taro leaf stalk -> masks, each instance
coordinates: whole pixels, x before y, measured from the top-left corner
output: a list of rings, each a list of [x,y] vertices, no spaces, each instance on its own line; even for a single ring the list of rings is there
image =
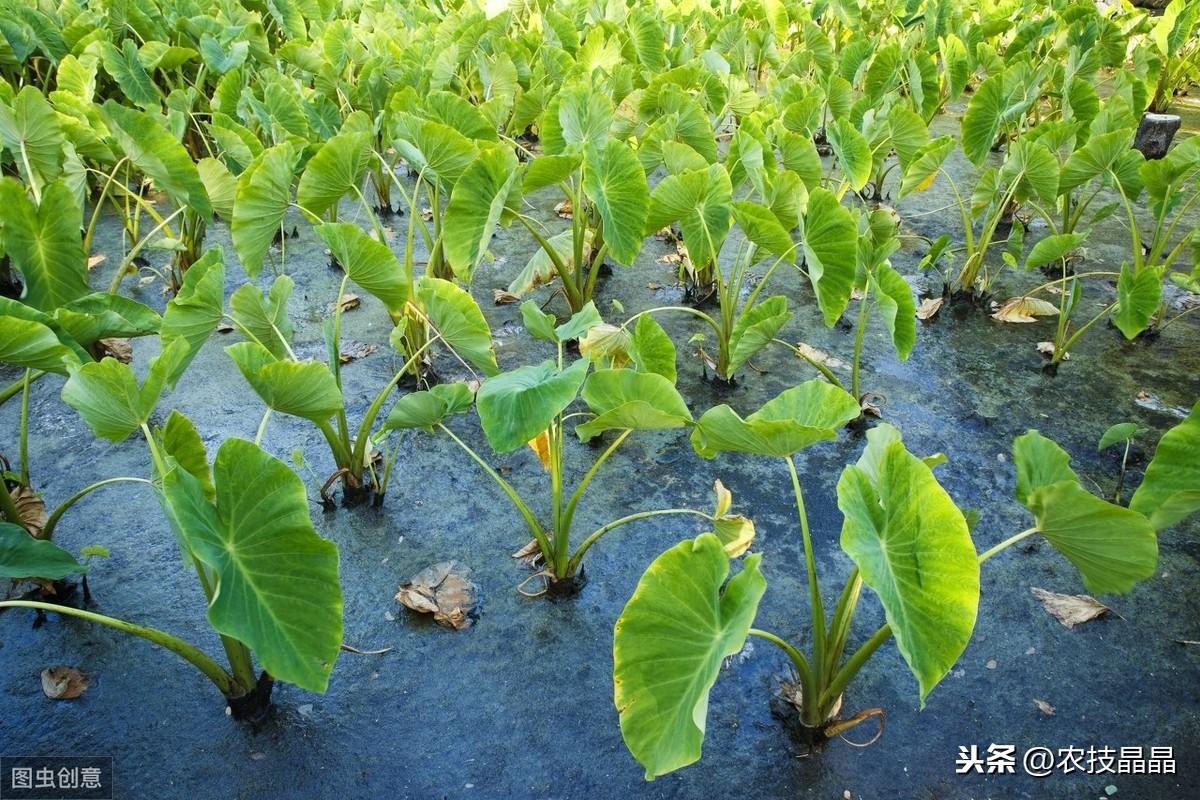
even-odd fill
[[[1014,442],[1018,500],[1033,513],[1036,525],[977,555],[966,518],[935,478],[932,468],[946,459],[940,455],[922,459],[910,454],[896,429],[882,424],[867,433],[867,445],[856,464],[845,467],[838,485],[838,504],[844,516],[840,545],[855,563],[832,614],[827,618],[794,453],[816,442],[834,438],[836,429],[858,413],[854,398],[827,383],[812,381],[786,391],[744,419],[724,405],[710,410],[699,419],[691,437],[698,453],[708,457],[730,450],[785,458],[792,480],[805,555],[813,645],[807,654],[781,637],[752,626],[765,585],[758,554],[747,557],[742,570],[724,586],[731,562],[712,538],[704,535],[666,551],[649,567],[616,624],[614,648],[615,697],[625,743],[651,779],[699,760],[709,693],[725,658],[739,651],[750,634],[773,643],[785,653],[796,675],[795,699],[802,722],[817,743],[884,712],[876,708],[842,719],[839,715],[843,691],[879,648],[892,637],[919,685],[920,705],[958,660],[970,639],[978,609],[980,564],[1019,541],[1040,533],[1076,566],[1090,592],[1125,592],[1154,572],[1157,556],[1156,524],[1141,513],[1106,502],[1083,489],[1063,450],[1034,431]],[[1197,474],[1193,468],[1177,479],[1169,471],[1196,431],[1195,424],[1168,432],[1159,448],[1164,463],[1142,503],[1153,508],[1167,496],[1172,511],[1159,521],[1169,525],[1197,508]],[[880,599],[887,622],[846,656],[853,616],[865,585]]]
[[[424,275],[414,283],[412,301],[402,275],[388,266],[396,257],[351,223],[324,223],[319,230],[344,261],[347,273],[342,286],[351,278],[387,302],[417,316],[430,332],[418,348],[410,351],[404,328],[393,328],[391,343],[405,360],[385,386],[375,396],[352,436],[342,391],[340,364],[340,302],[326,326],[327,362],[298,359],[291,347],[293,329],[285,309],[294,285],[287,275],[277,277],[265,295],[253,285],[242,286],[232,295],[230,319],[246,340],[225,349],[267,408],[259,427],[258,440],[264,435],[273,411],[309,420],[319,429],[329,447],[337,469],[322,488],[322,498],[328,503],[328,489],[340,478],[343,488],[343,501],[353,505],[375,495],[375,502],[382,502],[382,482],[375,470],[372,449],[374,425],[392,391],[439,340],[474,374],[475,367],[487,375],[499,373],[490,330],[482,313],[470,293],[453,283]]]
[[[674,385],[675,350],[661,328],[624,343],[620,352],[609,347],[590,351],[586,334],[597,329],[620,332],[611,326],[603,326],[592,303],[561,326],[529,301],[521,309],[533,335],[556,342],[559,358],[487,378],[474,399],[484,434],[496,454],[510,453],[528,445],[534,451],[550,479],[550,524],[546,526],[516,489],[445,423],[448,417],[468,410],[473,400],[469,390],[460,384],[438,386],[402,397],[387,419],[387,428],[439,430],[464,450],[503,490],[526,522],[545,568],[534,576],[545,578],[545,593],[567,594],[582,586],[582,559],[591,546],[606,534],[629,523],[662,515],[694,515],[709,521],[723,545],[733,554],[746,550],[755,532],[751,520],[729,513],[732,498],[718,482],[715,513],[683,508],[636,512],[601,525],[573,547],[571,537],[577,505],[603,465],[634,431],[679,429],[692,425],[692,416]],[[565,482],[566,423],[577,416],[589,418],[575,427],[576,436],[585,443],[611,430],[617,433],[569,495]],[[598,368],[589,375],[591,361],[586,356],[564,367],[563,342],[582,337],[581,349],[603,364],[624,363],[631,366]],[[580,393],[590,412],[568,412]],[[657,327],[648,316],[645,325]]]

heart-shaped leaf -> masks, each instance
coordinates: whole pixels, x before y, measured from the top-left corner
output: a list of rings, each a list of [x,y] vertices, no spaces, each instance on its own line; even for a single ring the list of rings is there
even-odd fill
[[[59,580],[73,574],[85,574],[88,568],[76,560],[68,551],[48,540],[36,539],[20,526],[6,522],[0,522],[0,577],[9,579],[38,578],[49,580]]]
[[[1200,461],[1196,458],[1200,448],[1200,403],[1196,403],[1187,418],[1163,435],[1147,468],[1142,482],[1130,500],[1130,508],[1147,516],[1156,530],[1161,530],[1179,522],[1200,508]]]
[[[743,419],[727,405],[720,405],[707,410],[697,422],[691,436],[693,447],[701,457],[712,458],[722,452],[733,451],[768,456],[787,457],[817,442],[836,438],[836,431],[862,413],[859,403],[844,390],[822,380],[810,380],[779,394],[754,413]]]
[[[278,412],[308,419],[318,424],[324,423],[342,407],[344,399],[333,375],[324,363],[312,361],[279,360],[263,347],[253,342],[241,342],[225,348],[253,389],[268,407]]]
[[[895,431],[869,431],[867,451],[859,465],[845,467],[838,485],[838,504],[845,518],[841,535],[841,545],[858,566],[864,582],[879,595],[898,647],[920,685],[920,703],[949,671],[965,649],[973,630],[979,598],[979,564],[965,518],[923,461],[907,451]]]
[[[706,726],[709,693],[718,676],[724,659],[741,651],[767,584],[759,569],[761,554],[748,555],[740,572],[725,585],[730,563],[718,537],[708,532],[665,551],[649,566],[615,625],[613,645],[615,702],[625,744],[644,768],[648,780],[699,760]]]
[[[606,430],[658,430],[684,427],[692,423],[692,416],[685,402],[673,384],[666,378],[653,372],[639,372],[629,369],[599,369],[592,373],[583,387],[582,397],[596,417],[576,427],[576,433],[582,441],[588,441]]]
[[[176,468],[163,477],[164,505],[185,548],[215,573],[216,585],[207,616],[215,629],[242,642],[252,649],[266,672],[277,678],[318,693],[325,690],[342,642],[342,596],[338,576],[337,547],[316,534],[309,517],[307,495],[303,483],[288,466],[248,441],[235,438],[224,441],[214,463],[215,503],[209,501],[200,482],[188,471]]]
[[[558,414],[574,401],[586,376],[590,362],[586,359],[579,359],[561,372],[552,361],[523,367],[492,377],[485,381],[477,394],[476,405],[484,432],[496,453],[506,453],[524,446],[548,428]]]
[[[323,223],[316,228],[318,234],[353,282],[379,299],[393,316],[401,313],[408,300],[408,283],[403,269],[398,259],[388,246],[380,242],[355,224],[349,223]]]

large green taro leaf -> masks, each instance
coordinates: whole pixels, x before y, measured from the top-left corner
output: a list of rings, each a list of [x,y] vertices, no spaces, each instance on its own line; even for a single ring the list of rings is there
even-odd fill
[[[180,206],[185,206],[204,216],[212,214],[212,207],[196,165],[182,144],[159,122],[147,113],[118,104],[115,100],[108,100],[103,107],[105,120],[115,140],[129,160],[160,189],[165,192]]]
[[[691,435],[692,444],[697,453],[706,458],[712,458],[721,452],[732,451],[768,456],[787,457],[817,442],[835,438],[837,430],[859,415],[861,410],[859,403],[845,391],[822,380],[810,380],[783,392],[744,419],[727,405],[720,405],[707,410],[698,421]]]
[[[489,376],[499,373],[491,331],[477,303],[468,291],[452,282],[424,275],[417,283],[416,293],[424,312],[447,346],[453,349],[457,354]]]
[[[709,693],[718,676],[723,659],[741,651],[767,584],[759,569],[761,554],[748,555],[741,570],[722,591],[730,563],[716,535],[707,533],[669,549],[651,563],[615,625],[613,650],[615,701],[626,746],[644,768],[647,780],[698,761],[705,733]]]
[[[921,705],[962,654],[973,631],[979,598],[979,564],[965,518],[922,460],[909,453],[897,437],[870,431],[867,450],[859,465],[846,466],[838,483],[838,503],[844,517],[840,544],[858,566],[863,580],[879,597],[901,653],[919,683]]]
[[[343,400],[341,392],[333,375],[326,364],[315,361],[297,361],[289,359],[277,359],[263,347],[253,342],[242,342],[226,347],[226,351],[237,365],[247,381],[268,407],[278,412],[308,419],[319,425],[325,422],[342,407]]]
[[[87,573],[87,567],[79,562],[67,551],[48,540],[35,539],[20,526],[6,522],[0,522],[0,578],[15,579],[36,577],[48,580],[59,580],[73,574]]]
[[[729,175],[721,165],[714,164],[706,170],[699,170],[668,176],[658,183],[650,197],[649,212],[646,224],[646,233],[651,233],[678,221],[690,257],[698,269],[714,263],[729,232],[733,221],[732,190]]]
[[[583,386],[582,397],[596,417],[576,427],[576,432],[582,441],[588,441],[606,430],[655,430],[679,428],[692,424],[692,416],[679,392],[670,380],[654,372],[638,372],[631,369],[601,369],[594,372]]]
[[[372,158],[371,135],[366,132],[347,132],[337,134],[322,144],[306,165],[297,187],[297,204],[311,213],[320,216],[336,206],[342,197],[361,186],[364,174]]]
[[[317,232],[353,282],[379,299],[393,316],[402,312],[408,300],[408,283],[403,269],[398,259],[388,246],[380,242],[355,224],[349,223],[323,223],[316,228]]]
[[[559,370],[552,361],[524,367],[487,379],[477,393],[476,404],[484,432],[494,450],[499,453],[510,452],[528,443],[548,428],[556,416],[573,402],[586,376],[590,361],[580,359],[565,369]]]
[[[309,517],[307,496],[303,483],[288,466],[249,441],[233,438],[222,444],[214,463],[215,504],[209,501],[200,482],[189,471],[175,467],[162,479],[166,509],[185,547],[216,574],[216,586],[207,616],[216,631],[241,641],[253,650],[266,673],[310,691],[324,692],[342,641],[342,597],[338,575],[338,548],[316,534]]]
[[[267,149],[239,178],[230,227],[233,244],[247,274],[257,276],[290,204],[292,179],[300,153],[290,142]]]
[[[511,150],[504,148],[489,148],[481,152],[462,174],[455,186],[446,209],[442,236],[446,258],[457,277],[469,285],[476,269],[485,255],[495,230],[505,210],[507,199],[517,175],[517,161]]]
[[[1168,431],[1160,440],[1142,482],[1131,499],[1130,508],[1148,517],[1155,529],[1160,530],[1175,524],[1200,508],[1200,403],[1196,403],[1185,420]]]
[[[823,188],[816,188],[811,191],[801,230],[805,263],[827,326],[835,324],[849,303],[857,265],[857,227],[849,210],[841,206],[834,194]]]
[[[1035,516],[1039,532],[1078,569],[1088,590],[1094,593],[1124,593],[1130,591],[1136,583],[1154,575],[1158,551],[1155,529],[1147,518],[1138,512],[1107,502],[1085,490],[1076,480],[1065,480],[1036,489],[1030,496],[1028,506]]]
[[[36,205],[23,186],[13,178],[0,179],[0,203],[4,210],[0,223],[5,253],[22,276],[25,287],[23,302],[36,309],[49,312],[87,293],[86,270],[81,238],[82,212],[71,189],[63,181],[47,184],[43,190],[40,204]]]
[[[1115,505],[1093,495],[1081,486],[1079,478],[1069,465],[1069,455],[1053,441],[1032,430],[1014,440],[1013,454],[1017,472],[1016,497],[1035,515],[1038,531],[1079,570],[1088,589],[1095,593],[1129,591],[1137,581],[1152,576],[1157,559],[1157,542],[1154,526],[1142,513]]]
[[[632,265],[641,251],[649,203],[649,191],[644,171],[634,152],[625,143],[610,139],[603,147],[589,147],[585,149],[584,168],[584,189],[602,220],[604,239],[613,260],[625,265]]]

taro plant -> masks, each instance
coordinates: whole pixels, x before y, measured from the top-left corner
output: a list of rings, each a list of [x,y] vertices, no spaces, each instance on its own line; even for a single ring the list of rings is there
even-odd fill
[[[667,550],[647,570],[616,624],[614,648],[615,697],[624,740],[651,779],[699,760],[709,692],[725,658],[738,652],[751,634],[780,647],[796,676],[786,693],[814,745],[884,713],[877,708],[842,717],[843,692],[885,642],[893,638],[919,685],[920,705],[959,659],[970,638],[978,610],[980,565],[1019,541],[1040,534],[1073,563],[1091,592],[1125,592],[1155,572],[1158,530],[1195,510],[1196,470],[1170,473],[1196,435],[1195,416],[1166,435],[1144,484],[1130,509],[1106,502],[1084,489],[1061,448],[1033,430],[1014,441],[1017,499],[1033,514],[1036,524],[978,555],[967,519],[932,473],[945,456],[918,458],[906,448],[897,429],[882,424],[867,433],[867,445],[856,464],[845,467],[838,485],[838,504],[844,516],[840,545],[855,563],[830,617],[822,593],[795,453],[822,440],[833,439],[838,428],[859,412],[854,398],[825,382],[811,381],[786,391],[744,419],[726,405],[711,409],[698,420],[691,439],[701,456],[734,450],[785,459],[796,499],[807,574],[812,648],[807,654],[781,637],[751,626],[767,584],[760,568],[761,554],[748,555],[740,572],[729,581],[730,560],[714,537],[705,534]],[[865,586],[875,591],[887,622],[847,655],[854,616]],[[1152,512],[1161,501],[1170,511]]]
[[[312,691],[324,692],[341,645],[342,620],[337,547],[317,534],[309,520],[307,494],[301,481],[286,465],[249,441],[231,438],[223,443],[211,468],[199,433],[187,418],[174,411],[161,429],[151,430],[148,420],[164,380],[162,363],[174,357],[169,350],[151,365],[147,380],[140,388],[130,368],[109,359],[79,368],[63,392],[101,436],[116,441],[141,427],[155,464],[155,482],[185,558],[193,565],[208,604],[208,619],[220,638],[228,662],[225,666],[196,646],[163,630],[84,609],[32,600],[1,601],[0,608],[31,608],[76,617],[144,638],[190,662],[222,692],[235,718],[257,718],[267,710],[274,680],[282,680]],[[4,573],[24,575],[60,574],[83,570],[66,551],[47,541],[33,539],[7,523],[1,525]],[[255,672],[254,656],[263,669]]]
[[[546,154],[533,160],[524,173],[521,190],[527,195],[542,188],[557,186],[563,194],[563,209],[569,208],[570,229],[553,235],[523,212],[514,216],[536,240],[540,248],[508,287],[508,291],[521,297],[539,285],[559,279],[558,287],[572,313],[578,313],[592,301],[606,256],[619,264],[632,265],[641,251],[649,203],[649,192],[645,173],[633,148],[609,130],[614,127],[614,109],[610,97],[579,82],[563,89],[550,100],[540,120],[539,132]]]
[[[710,355],[700,350],[706,366],[713,370],[717,381],[734,384],[736,372],[763,347],[772,342],[791,317],[785,295],[777,295],[758,301],[778,266],[793,262],[800,245],[794,244],[788,231],[797,224],[796,201],[776,210],[749,200],[734,201],[731,178],[724,166],[717,164],[668,176],[658,184],[651,197],[647,230],[657,230],[679,222],[689,265],[703,265],[704,280],[710,280],[719,306],[714,315],[693,306],[668,306],[649,309],[625,322],[625,327],[644,315],[676,310],[699,318],[712,330],[716,352]],[[735,221],[743,235],[727,273],[720,268],[719,262]],[[751,269],[766,257],[773,261],[751,290]],[[823,252],[829,240],[819,240],[815,226],[812,230],[813,245]],[[790,211],[790,224],[775,214]]]
[[[1134,67],[1142,73],[1153,88],[1147,108],[1151,113],[1165,113],[1171,110],[1176,95],[1184,91],[1200,77],[1200,36],[1196,35],[1200,27],[1200,7],[1186,0],[1172,0],[1149,28],[1148,32],[1134,52]]]
[[[0,180],[0,198],[9,212],[3,219],[0,235],[12,264],[20,271],[26,289],[20,299],[0,298],[0,362],[24,369],[24,376],[3,393],[2,401],[19,394],[21,398],[17,436],[18,468],[5,477],[12,479],[13,487],[0,486],[0,505],[4,505],[3,517],[39,538],[49,539],[61,514],[90,491],[117,482],[114,478],[89,487],[64,503],[46,519],[44,505],[33,489],[28,441],[31,383],[48,374],[68,375],[71,369],[100,360],[110,350],[122,350],[121,340],[158,333],[166,340],[185,339],[189,354],[180,367],[180,372],[220,318],[223,299],[224,267],[222,250],[215,248],[198,261],[162,317],[147,306],[115,293],[89,293],[80,230],[81,212],[61,181],[45,184],[39,203],[28,196],[23,186],[11,179]]]
[[[153,310],[118,295],[101,293],[85,295],[43,312],[42,285],[48,276],[32,269],[28,272],[31,292],[26,299],[34,306],[0,298],[0,331],[7,346],[0,346],[0,362],[26,369],[24,380],[18,382],[22,396],[18,435],[19,469],[5,474],[0,484],[0,517],[24,529],[28,537],[49,543],[64,514],[79,501],[95,491],[124,482],[150,483],[139,477],[108,477],[81,489],[47,515],[44,503],[32,488],[28,444],[30,383],[37,377],[52,373],[67,376],[84,366],[101,362],[103,336],[144,336],[157,332],[168,348],[175,347],[174,356],[157,369],[163,379],[174,384],[222,317],[224,274],[223,251],[214,248],[194,264],[161,319]],[[55,272],[59,286],[71,286],[69,278],[75,268],[82,274],[82,262],[73,268],[70,248],[51,246],[44,230],[40,239],[29,233],[32,243],[42,242],[47,252],[55,255]],[[55,573],[23,573],[19,576],[56,580],[83,569],[60,558]],[[52,552],[43,545],[23,542],[10,529],[6,535],[9,546],[23,545],[39,549],[42,556]],[[103,551],[92,548],[83,552],[103,555]],[[79,229],[69,229],[78,244]],[[79,250],[74,260],[83,261]]]
[[[729,513],[731,498],[718,483],[715,513],[683,508],[635,512],[602,525],[575,544],[572,539],[576,509],[589,485],[616,450],[636,431],[680,429],[692,425],[692,416],[675,386],[675,351],[665,333],[648,316],[636,334],[621,341],[619,329],[603,325],[592,303],[561,326],[528,301],[521,308],[531,334],[556,343],[558,358],[487,378],[474,396],[464,384],[441,385],[400,398],[387,418],[387,428],[437,430],[449,437],[498,484],[523,518],[534,541],[521,552],[538,557],[545,567],[521,584],[523,593],[561,595],[577,592],[585,580],[582,558],[601,537],[626,524],[658,516],[681,514],[699,516],[711,522],[719,539],[735,553],[745,549],[754,533],[750,520]],[[469,410],[473,400],[485,435],[495,453],[508,453],[529,446],[549,476],[550,523],[544,523],[512,484],[446,424],[447,417]],[[566,486],[567,423],[583,417],[574,430],[584,443],[613,430],[617,435],[592,462],[572,493]],[[564,342],[582,337],[580,348],[589,355],[564,366]],[[540,577],[545,587],[535,592],[524,592],[525,583]],[[568,410],[580,395],[587,406],[587,413]],[[589,374],[593,358],[600,367]]]
[[[1200,142],[1194,137],[1182,142],[1161,159],[1141,163],[1138,174],[1146,196],[1153,226],[1146,236],[1139,225],[1135,204],[1138,195],[1122,191],[1121,200],[1127,215],[1130,238],[1130,262],[1123,263],[1117,281],[1117,300],[1113,309],[1113,322],[1128,340],[1146,331],[1160,332],[1172,324],[1189,310],[1168,317],[1169,305],[1162,289],[1164,278],[1191,292],[1200,291],[1200,229],[1193,226],[1188,212],[1200,202]],[[1189,247],[1191,251],[1192,270],[1188,273],[1173,269]]]
[[[415,284],[414,291],[422,321],[433,332],[418,349],[409,351],[404,328],[394,328],[390,342],[405,360],[390,381],[377,393],[352,434],[342,390],[340,359],[341,302],[337,303],[325,328],[328,362],[298,359],[291,346],[293,328],[287,317],[286,305],[295,284],[288,275],[277,276],[267,294],[247,283],[232,295],[230,319],[246,340],[225,348],[256,394],[268,405],[257,434],[261,440],[273,411],[308,420],[316,426],[328,444],[337,469],[321,489],[322,500],[330,504],[328,489],[340,479],[345,504],[360,503],[374,494],[376,503],[382,502],[384,482],[376,472],[372,447],[374,424],[394,389],[440,340],[464,366],[479,368],[487,376],[498,372],[491,334],[482,313],[468,292],[449,281],[423,276]],[[399,273],[386,269],[395,258],[386,247],[370,239],[356,225],[334,224],[330,240],[336,249],[340,240],[374,245],[356,251],[364,257],[346,258],[347,280],[352,278],[378,295],[405,307],[408,290]]]
[[[162,323],[162,350],[150,363],[141,382],[131,367],[110,357],[97,361],[76,359],[68,348],[45,335],[27,342],[46,359],[61,357],[70,376],[61,393],[98,437],[117,443],[140,431],[153,461],[153,480],[113,477],[85,488],[61,505],[45,525],[51,531],[63,512],[88,493],[126,479],[155,485],[186,560],[193,565],[208,604],[208,618],[221,640],[228,662],[227,668],[195,646],[165,631],[86,610],[32,600],[4,601],[0,606],[56,611],[137,635],[183,657],[217,685],[237,718],[259,716],[267,706],[275,678],[315,691],[324,691],[341,643],[341,597],[336,546],[318,537],[309,519],[307,495],[302,483],[286,465],[247,440],[231,439],[222,444],[211,469],[200,433],[186,416],[174,411],[161,427],[150,425],[163,390],[173,387],[220,319],[223,299],[220,258],[200,262],[187,274],[183,289],[170,305]],[[84,569],[65,551],[46,539],[36,539],[3,524],[3,569],[5,575],[40,576]],[[252,655],[256,655],[264,672],[256,674]]]

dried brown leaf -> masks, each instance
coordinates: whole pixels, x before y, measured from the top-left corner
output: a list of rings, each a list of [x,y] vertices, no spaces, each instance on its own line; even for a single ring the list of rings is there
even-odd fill
[[[930,297],[921,302],[916,311],[916,316],[918,320],[925,321],[931,320],[937,316],[945,301],[943,297]]]
[[[520,301],[520,296],[501,288],[493,288],[494,305],[500,305],[513,304]]]
[[[818,363],[835,370],[843,370],[847,369],[849,365],[842,360],[808,344],[803,342],[798,342],[796,346],[796,353],[797,357],[804,358],[810,361]]]
[[[531,539],[527,544],[511,554],[511,557],[515,559],[525,559],[539,555],[541,552],[539,542],[535,539]]]
[[[90,686],[84,674],[76,668],[64,666],[56,666],[44,669],[41,673],[42,690],[46,696],[52,699],[70,700],[80,697]]]
[[[347,312],[359,307],[361,303],[361,299],[358,295],[351,293],[346,293],[339,298],[338,304],[342,312]]]
[[[990,316],[997,321],[1012,323],[1032,323],[1038,321],[1038,317],[1058,315],[1058,308],[1048,301],[1037,298],[1021,296],[1009,299],[995,312]]]
[[[357,342],[339,353],[339,360],[343,365],[359,359],[364,358],[377,350],[377,345]]]
[[[1042,604],[1048,612],[1068,628],[1096,619],[1111,610],[1091,596],[1058,594],[1033,586],[1030,591]]]
[[[438,624],[460,630],[470,626],[472,613],[477,605],[477,586],[469,580],[470,569],[459,561],[445,561],[427,567],[419,572],[407,583],[400,587],[396,600],[413,610],[423,613],[431,613]]]
[[[96,343],[102,357],[109,356],[125,364],[130,364],[132,360],[132,348],[128,339],[116,338],[111,338],[107,339],[100,339]]]
[[[1055,707],[1045,700],[1034,698],[1033,702],[1040,711],[1047,716],[1051,716],[1055,715],[1056,711]]]
[[[97,254],[89,257],[86,264],[86,269],[89,271],[106,260],[107,256],[103,254]]]
[[[29,532],[33,537],[38,539],[43,538],[43,531],[48,519],[45,504],[41,497],[28,487],[20,486],[10,494],[18,514],[17,522]]]
[[[564,219],[572,219],[573,215],[573,208],[570,200],[562,200],[554,206],[554,210],[557,216]]]

